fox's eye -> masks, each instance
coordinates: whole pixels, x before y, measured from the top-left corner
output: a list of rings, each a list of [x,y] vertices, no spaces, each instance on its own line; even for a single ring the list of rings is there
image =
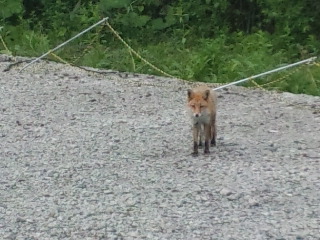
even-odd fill
[[[195,105],[191,105],[192,108],[195,108]]]
[[[201,105],[200,108],[204,108],[206,106]]]

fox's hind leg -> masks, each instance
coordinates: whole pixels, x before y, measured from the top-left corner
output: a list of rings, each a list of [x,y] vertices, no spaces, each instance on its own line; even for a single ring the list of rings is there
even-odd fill
[[[214,115],[213,119],[212,117],[211,128],[211,137],[212,137],[211,141],[211,145],[216,146],[217,128],[216,130],[216,116]]]

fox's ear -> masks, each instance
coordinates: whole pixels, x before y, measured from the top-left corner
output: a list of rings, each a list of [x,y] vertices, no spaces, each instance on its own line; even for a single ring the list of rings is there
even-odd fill
[[[190,89],[187,90],[188,97],[189,101],[192,97],[193,93],[194,92]]]
[[[207,100],[208,99],[210,94],[210,90],[206,90],[204,93],[203,98],[205,100]]]

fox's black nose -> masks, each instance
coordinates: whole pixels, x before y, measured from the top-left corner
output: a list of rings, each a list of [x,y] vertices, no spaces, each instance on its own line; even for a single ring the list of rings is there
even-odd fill
[[[199,117],[199,114],[195,114],[195,117]]]

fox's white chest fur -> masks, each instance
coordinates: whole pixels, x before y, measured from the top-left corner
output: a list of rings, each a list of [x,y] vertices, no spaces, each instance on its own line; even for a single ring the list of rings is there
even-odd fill
[[[211,117],[208,111],[203,111],[199,114],[195,114],[191,111],[190,110],[191,120],[192,118],[192,123],[195,125],[209,124],[211,119]]]

